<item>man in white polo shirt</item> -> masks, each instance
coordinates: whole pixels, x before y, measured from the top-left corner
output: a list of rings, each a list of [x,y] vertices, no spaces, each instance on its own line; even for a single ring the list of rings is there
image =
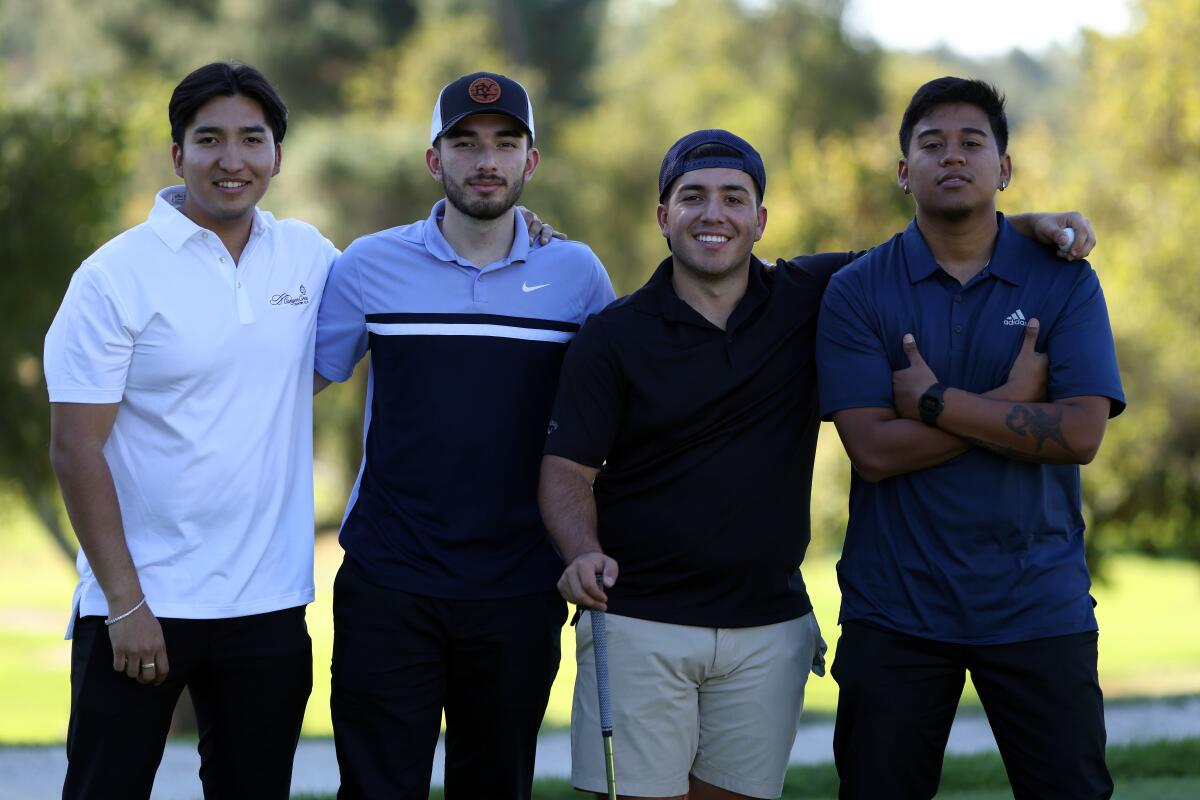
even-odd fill
[[[148,798],[177,699],[185,686],[191,690],[200,729],[201,776],[206,797],[287,798],[294,752],[311,684],[311,643],[305,627],[305,605],[312,601],[313,513],[311,457],[311,400],[316,316],[325,278],[337,251],[315,228],[294,220],[278,220],[255,208],[280,166],[287,109],[263,75],[250,67],[218,63],[198,68],[177,86],[169,104],[174,167],[185,184],[160,191],[147,220],[99,248],[76,272],[46,339],[45,366],[52,412],[52,460],[81,549],[72,620],[72,700],[64,797]]]

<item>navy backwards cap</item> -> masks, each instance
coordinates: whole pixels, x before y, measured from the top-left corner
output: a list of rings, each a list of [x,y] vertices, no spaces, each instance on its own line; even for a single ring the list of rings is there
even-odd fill
[[[476,72],[457,79],[444,87],[439,94],[433,112],[431,130],[431,144],[465,117],[475,114],[503,114],[517,119],[534,139],[534,124],[532,108],[527,92],[521,84],[503,75],[489,72]]]
[[[760,202],[765,192],[766,178],[764,165],[760,155],[748,142],[724,129],[707,129],[693,132],[679,139],[667,152],[663,160],[659,177],[660,202],[662,202],[668,189],[677,178],[686,172],[710,168],[730,168],[745,172],[753,179],[758,190]],[[689,154],[697,148],[708,144],[719,144],[736,151],[739,155],[719,155],[688,158]]]

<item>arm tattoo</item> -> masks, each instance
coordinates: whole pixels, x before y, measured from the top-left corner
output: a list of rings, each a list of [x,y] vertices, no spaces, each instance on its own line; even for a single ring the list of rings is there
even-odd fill
[[[1062,410],[1051,407],[1048,411],[1045,407],[1018,405],[1013,406],[1005,421],[1008,428],[1019,436],[1031,435],[1035,441],[1034,451],[1039,453],[1046,440],[1053,441],[1069,454],[1073,452],[1062,431]]]
[[[976,446],[994,453],[1001,456],[1015,460],[1033,463],[1040,463],[1033,456],[1022,453],[1019,451],[990,443],[983,440],[967,437],[966,441]]]

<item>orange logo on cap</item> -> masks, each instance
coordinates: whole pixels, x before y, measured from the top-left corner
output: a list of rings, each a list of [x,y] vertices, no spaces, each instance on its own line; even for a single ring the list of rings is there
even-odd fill
[[[487,77],[480,77],[471,83],[468,89],[468,93],[472,100],[481,104],[488,104],[496,102],[499,98],[501,94],[501,87],[495,80]]]

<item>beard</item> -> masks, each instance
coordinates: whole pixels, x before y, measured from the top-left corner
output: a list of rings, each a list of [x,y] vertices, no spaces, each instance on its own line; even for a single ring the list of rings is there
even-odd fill
[[[460,212],[469,217],[480,220],[493,220],[503,215],[516,204],[523,190],[524,176],[520,175],[513,182],[506,182],[505,190],[492,197],[478,198],[469,198],[466,187],[461,183],[455,182],[443,172],[442,183],[448,201]]]
[[[976,210],[966,202],[954,205],[933,209],[933,214],[949,222],[960,222],[969,218]]]

